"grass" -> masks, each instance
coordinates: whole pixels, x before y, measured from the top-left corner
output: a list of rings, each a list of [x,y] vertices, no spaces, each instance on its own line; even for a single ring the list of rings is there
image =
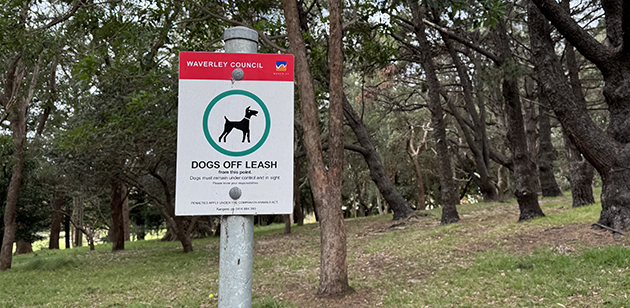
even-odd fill
[[[440,209],[432,210],[412,223],[397,226],[388,215],[347,220],[348,254],[347,260],[350,283],[356,292],[341,298],[327,299],[315,297],[319,272],[319,229],[317,225],[293,226],[292,235],[283,235],[284,224],[255,228],[254,260],[253,307],[277,308],[326,307],[629,307],[630,279],[630,251],[627,240],[615,241],[607,232],[590,230],[590,224],[597,220],[601,206],[595,205],[574,209],[570,207],[570,196],[540,199],[546,217],[517,224],[518,208],[515,202],[466,204],[458,207],[462,220],[457,224],[439,226]],[[96,251],[89,251],[86,247],[52,251],[43,250],[30,255],[15,256],[12,270],[0,273],[0,307],[216,307],[218,286],[218,238],[194,240],[194,253],[182,254],[180,244],[151,240],[126,243],[126,251],[112,252],[109,244],[96,245]]]

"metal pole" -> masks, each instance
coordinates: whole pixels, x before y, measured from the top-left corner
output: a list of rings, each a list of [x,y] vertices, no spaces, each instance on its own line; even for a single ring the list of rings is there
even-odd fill
[[[219,280],[218,308],[251,308],[253,261],[253,236],[254,216],[221,216]],[[228,29],[224,32],[225,52],[230,53],[257,53],[258,32],[245,27],[234,27]],[[240,197],[240,190],[236,189],[234,194],[230,191],[230,196],[235,200]],[[232,73],[236,80],[242,79],[242,71]]]

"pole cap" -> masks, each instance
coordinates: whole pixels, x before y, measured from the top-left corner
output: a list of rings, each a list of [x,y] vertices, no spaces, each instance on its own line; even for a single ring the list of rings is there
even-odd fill
[[[244,39],[252,41],[257,43],[258,41],[258,32],[249,28],[241,26],[239,26],[235,27],[229,28],[224,31],[224,41],[227,41],[233,39]]]

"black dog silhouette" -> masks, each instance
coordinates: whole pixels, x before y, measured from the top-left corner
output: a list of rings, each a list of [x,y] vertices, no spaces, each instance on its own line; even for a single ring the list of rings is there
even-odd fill
[[[224,129],[223,133],[219,136],[219,143],[223,138],[223,142],[226,142],[227,135],[235,128],[243,132],[243,137],[242,142],[244,143],[247,136],[247,142],[250,142],[250,130],[249,125],[251,116],[257,116],[258,111],[254,110],[250,110],[251,105],[245,109],[245,117],[240,121],[230,121],[224,116],[225,120]]]

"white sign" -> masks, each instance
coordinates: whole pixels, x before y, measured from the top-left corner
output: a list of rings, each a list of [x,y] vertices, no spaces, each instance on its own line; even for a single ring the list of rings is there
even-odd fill
[[[294,102],[293,55],[257,54],[240,54],[181,52],[180,59],[176,194],[176,215],[231,215],[286,214],[292,213],[293,203],[293,132]],[[232,72],[236,69],[244,70],[244,79],[237,81],[232,79]]]

